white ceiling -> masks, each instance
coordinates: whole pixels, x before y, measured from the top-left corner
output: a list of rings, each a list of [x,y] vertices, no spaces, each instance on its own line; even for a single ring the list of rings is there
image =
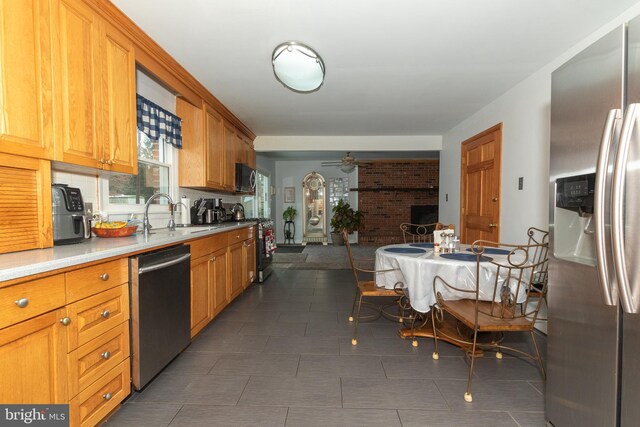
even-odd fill
[[[636,0],[353,0],[111,0],[201,82],[257,135],[441,135],[633,5]],[[270,60],[274,47],[286,40],[298,40],[316,49],[323,58],[327,69],[325,84],[319,91],[309,94],[300,94],[287,90],[274,78]]]

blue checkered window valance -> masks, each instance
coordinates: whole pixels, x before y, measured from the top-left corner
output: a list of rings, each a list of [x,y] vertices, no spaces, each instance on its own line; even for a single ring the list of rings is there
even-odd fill
[[[163,136],[166,142],[179,149],[182,148],[181,125],[181,120],[180,118],[140,95],[136,95],[137,117],[137,128],[153,140],[158,140]]]

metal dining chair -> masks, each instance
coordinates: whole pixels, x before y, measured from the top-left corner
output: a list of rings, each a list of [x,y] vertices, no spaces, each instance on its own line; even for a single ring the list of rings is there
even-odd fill
[[[534,227],[530,227],[527,231],[528,241],[528,245],[540,244],[539,250],[537,250],[530,254],[530,262],[538,264],[543,260],[549,259],[548,258],[549,231],[544,230]],[[548,280],[547,271],[547,265],[545,264],[539,272],[534,272],[533,286],[529,292],[529,297],[534,298],[538,298],[544,302],[545,307],[548,307],[547,302],[546,293],[542,293],[542,290],[545,286]],[[539,316],[538,321],[547,321],[547,318]]]
[[[402,323],[406,320],[412,322],[412,311],[407,298],[404,292],[404,283],[400,281],[395,283],[394,289],[389,289],[382,287],[377,287],[375,281],[375,275],[400,270],[398,269],[370,270],[361,268],[356,266],[356,262],[361,260],[356,260],[353,256],[352,250],[349,241],[349,234],[343,230],[343,236],[351,269],[353,274],[356,287],[356,291],[351,313],[349,318],[349,322],[355,322],[352,341],[352,345],[357,345],[357,338],[358,326],[360,321],[370,321],[375,320],[382,316],[392,319],[397,320]],[[385,301],[379,304],[375,304],[370,301],[363,301],[364,298],[370,299],[374,297],[381,297],[385,298],[394,297],[393,302]],[[362,316],[361,311],[363,304],[373,310],[373,314]],[[398,307],[397,316],[387,309],[394,306]],[[373,280],[364,280],[363,274],[373,275]]]
[[[530,302],[530,296],[538,277],[546,277],[548,262],[548,242],[523,245],[512,245],[479,240],[474,242],[471,249],[476,258],[475,267],[475,285],[471,288],[446,282],[442,277],[436,276],[433,281],[433,290],[437,300],[431,310],[431,317],[435,347],[433,358],[438,360],[438,341],[444,340],[461,345],[470,359],[467,388],[464,398],[468,403],[472,401],[471,387],[475,359],[478,355],[478,350],[495,350],[497,358],[501,359],[503,349],[536,360],[544,378],[545,373],[535,337],[534,328],[543,299],[547,291],[547,281],[543,280],[540,292],[541,297],[534,302]],[[530,353],[503,344],[502,336],[506,333],[529,332],[535,352]],[[483,257],[485,246],[497,246],[510,249],[509,255],[502,261]],[[458,327],[445,327],[449,318],[469,329],[471,339],[455,333]],[[477,341],[480,332],[490,332],[500,335],[488,342]],[[481,280],[485,281],[483,285],[483,294],[492,296],[490,301],[480,299]],[[487,268],[492,269],[492,283],[487,283]],[[462,296],[459,300],[451,295]],[[481,275],[481,263],[484,263]],[[451,317],[445,319],[445,313]]]
[[[433,242],[433,230],[454,229],[453,224],[447,225],[437,222],[434,223],[422,224],[402,223],[400,226],[403,236],[404,243],[412,243]]]

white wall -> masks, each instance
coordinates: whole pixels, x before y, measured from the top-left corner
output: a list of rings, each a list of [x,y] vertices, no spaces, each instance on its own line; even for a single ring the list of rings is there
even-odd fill
[[[443,135],[443,147],[440,158],[440,218],[460,226],[460,190],[461,142],[500,122],[504,123],[503,131],[502,154],[501,242],[522,242],[528,227],[533,226],[548,229],[549,134],[551,73],[570,58],[610,31],[640,13],[640,3],[588,37],[497,99]],[[517,190],[517,177],[524,177],[524,187],[522,191]]]
[[[302,181],[307,174],[314,171],[323,176],[328,184],[329,178],[336,178],[349,177],[350,186],[356,188],[358,180],[357,169],[353,172],[349,174],[342,173],[338,167],[322,167],[320,161],[276,161],[276,179],[274,182],[276,189],[275,206],[274,217],[276,221],[276,238],[278,243],[284,243],[284,222],[282,215],[283,211],[292,204],[284,204],[284,187],[295,187],[295,203],[293,204],[297,211],[297,215],[295,219],[295,243],[301,243],[303,238],[302,207]],[[331,229],[329,224],[331,217],[330,207],[327,198],[326,203],[326,220],[327,242],[331,243],[330,233]],[[357,192],[351,192],[349,196],[349,202],[352,207],[357,210],[358,204]],[[357,242],[357,235],[355,232],[351,237],[350,241]]]
[[[261,151],[376,151],[439,151],[442,147],[442,135],[416,135],[362,136],[304,136],[258,136],[254,142],[256,150]]]

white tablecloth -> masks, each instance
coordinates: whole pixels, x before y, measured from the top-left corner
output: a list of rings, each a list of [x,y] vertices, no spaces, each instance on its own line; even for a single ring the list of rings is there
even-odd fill
[[[412,307],[417,311],[426,313],[436,301],[433,289],[433,280],[436,275],[440,276],[451,285],[459,288],[474,290],[476,285],[475,273],[477,264],[476,262],[454,260],[442,258],[439,254],[434,254],[433,249],[422,248],[425,252],[418,254],[397,253],[384,251],[388,248],[411,248],[408,244],[382,246],[376,250],[375,269],[380,270],[395,268],[401,270],[384,273],[376,274],[376,286],[388,288],[393,288],[396,282],[400,281],[405,284]],[[497,267],[490,262],[482,262],[480,271],[481,277],[479,295],[481,300],[492,300],[493,288]],[[438,287],[445,299],[466,298],[472,298],[474,295],[451,291],[445,291],[444,285]],[[507,255],[486,254],[496,262],[507,265]],[[519,292],[518,302],[524,301],[525,297],[524,292]],[[473,254],[465,249],[470,246],[462,245],[461,253]],[[500,296],[495,296],[498,301]]]

